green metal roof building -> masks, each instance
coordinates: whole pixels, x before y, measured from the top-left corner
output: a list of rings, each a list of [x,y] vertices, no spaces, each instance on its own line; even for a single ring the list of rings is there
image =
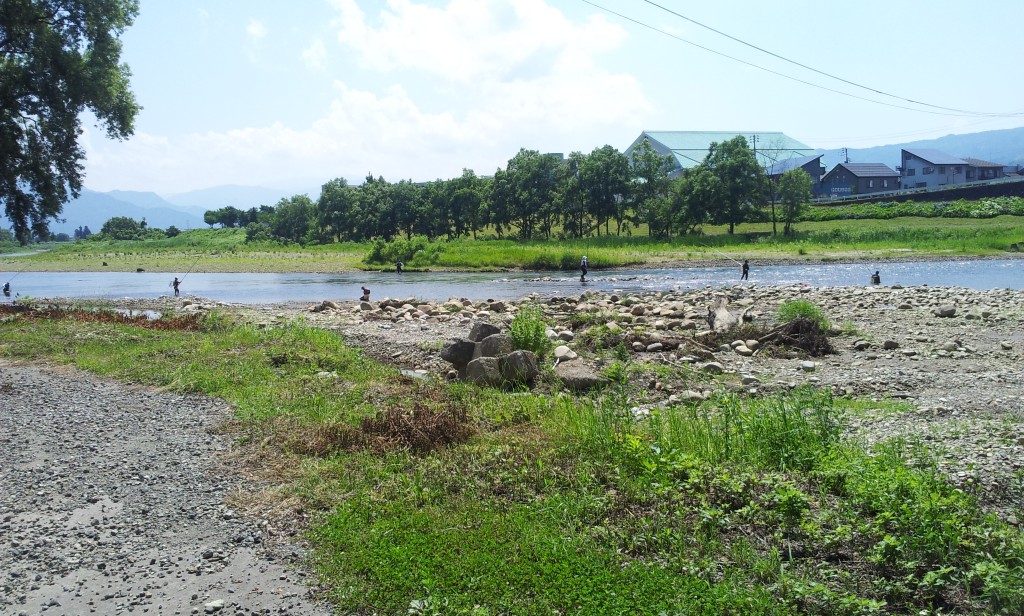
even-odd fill
[[[759,163],[763,168],[790,158],[811,156],[815,153],[813,148],[795,140],[780,132],[768,132],[750,131],[744,132],[722,131],[645,131],[624,151],[627,156],[646,139],[657,153],[663,156],[672,155],[676,163],[671,175],[678,175],[681,170],[693,167],[701,163],[707,155],[711,144],[724,142],[738,136],[744,136],[750,147],[754,150]]]

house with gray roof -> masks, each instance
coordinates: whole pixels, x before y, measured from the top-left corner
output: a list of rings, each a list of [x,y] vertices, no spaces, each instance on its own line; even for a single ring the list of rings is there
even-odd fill
[[[721,143],[737,136],[745,137],[749,146],[753,149],[759,164],[764,168],[795,157],[806,157],[814,155],[814,149],[793,139],[780,132],[768,132],[750,131],[744,132],[722,131],[643,131],[625,151],[627,158],[646,139],[651,146],[659,155],[672,157],[675,165],[670,173],[672,177],[678,176],[683,170],[699,165],[706,157],[712,143]]]
[[[794,169],[801,169],[807,173],[811,179],[811,187],[813,194],[817,196],[821,194],[821,179],[825,172],[825,168],[821,161],[822,154],[808,156],[794,157],[776,162],[769,166],[765,170],[766,174],[770,180],[776,183],[780,182],[782,175]]]
[[[1006,166],[1001,164],[974,158],[968,157],[964,159],[968,166],[966,174],[967,182],[984,180],[997,179],[1005,176]]]
[[[906,189],[917,188],[932,188],[1000,178],[1004,175],[1003,165],[978,159],[958,158],[935,149],[902,149],[901,156],[902,187]]]
[[[851,163],[845,162],[838,164],[821,178],[821,193],[826,196],[841,197],[899,190],[900,185],[900,174],[883,163]]]

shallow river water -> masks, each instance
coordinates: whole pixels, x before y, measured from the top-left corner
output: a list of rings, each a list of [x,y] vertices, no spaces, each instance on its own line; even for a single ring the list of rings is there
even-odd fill
[[[575,295],[587,290],[623,292],[642,292],[736,285],[806,285],[814,287],[866,285],[872,272],[879,269],[883,285],[957,286],[976,289],[1024,288],[1024,259],[979,260],[844,264],[812,264],[760,266],[752,262],[749,281],[739,281],[739,267],[612,270],[592,269],[584,284],[579,281],[578,273],[558,272],[481,273],[437,272],[390,273],[360,272],[338,274],[212,273],[192,273],[185,275],[181,287],[182,296],[195,295],[231,303],[269,303],[293,301],[358,300],[361,286],[371,288],[371,299],[414,297],[423,300],[443,300],[453,296],[472,299],[517,299],[535,292],[542,296]],[[37,298],[80,297],[110,298],[132,297],[149,298],[173,294],[170,285],[175,273],[78,272],[68,273],[0,272],[0,282],[11,281],[12,297],[0,299],[9,302],[18,296]]]

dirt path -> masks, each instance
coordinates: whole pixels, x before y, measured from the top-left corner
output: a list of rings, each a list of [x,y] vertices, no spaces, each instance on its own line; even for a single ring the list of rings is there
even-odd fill
[[[311,600],[307,579],[297,567],[303,556],[294,546],[267,545],[265,524],[238,515],[223,503],[232,490],[239,489],[241,479],[218,468],[217,454],[229,446],[228,440],[209,431],[231,414],[226,405],[213,399],[177,395],[130,387],[67,368],[0,364],[0,614],[192,614],[196,613],[328,615],[331,611]]]

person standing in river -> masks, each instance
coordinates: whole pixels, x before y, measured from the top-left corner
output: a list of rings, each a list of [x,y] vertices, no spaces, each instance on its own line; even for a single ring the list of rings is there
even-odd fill
[[[11,295],[11,291],[10,282],[6,282],[3,287],[3,292],[4,296],[8,297]]]
[[[880,275],[879,271],[877,269],[876,271],[873,275],[872,273],[870,280],[872,285],[877,285],[881,284]]]
[[[179,289],[181,281],[176,277],[175,277],[172,283],[173,290],[174,292],[174,296],[177,297],[179,296]]]
[[[581,274],[580,281],[585,283],[585,277],[587,274],[589,265],[587,256],[584,255],[581,260],[580,266]]]
[[[361,290],[362,292],[361,301],[366,302],[370,302],[370,289],[362,285]]]
[[[745,259],[741,266],[741,280],[748,280],[749,272],[749,261]]]

